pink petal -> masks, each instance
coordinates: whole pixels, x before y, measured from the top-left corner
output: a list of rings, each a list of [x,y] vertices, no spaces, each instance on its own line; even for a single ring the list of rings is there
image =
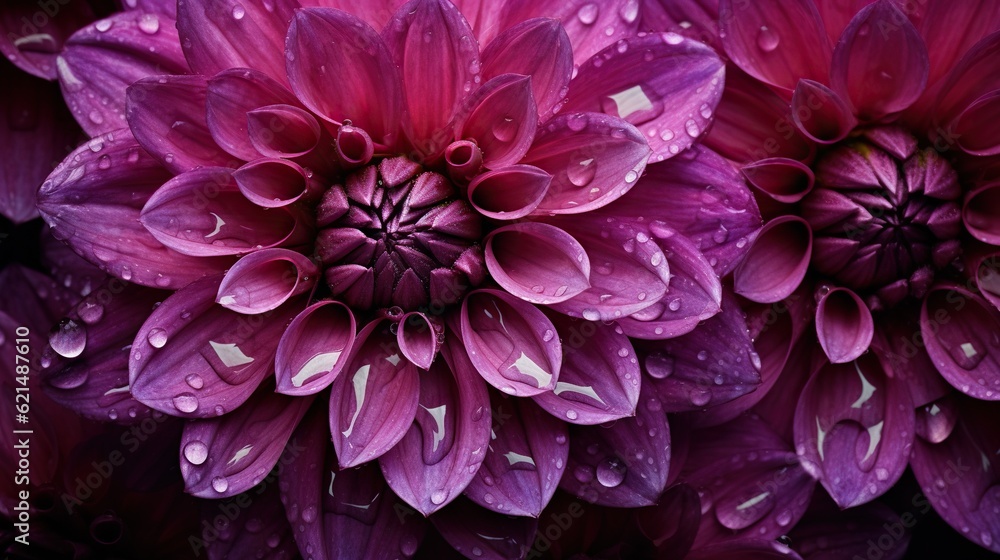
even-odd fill
[[[262,154],[268,157],[278,157],[293,158],[304,155],[317,148],[324,136],[322,128],[317,120],[309,112],[291,105],[270,105],[254,109],[247,113],[248,133],[252,145]]]
[[[193,71],[208,76],[235,67],[257,69],[280,82],[285,83],[285,62],[283,52],[285,35],[298,3],[292,0],[279,0],[263,5],[253,2],[240,3],[233,0],[224,0],[206,4],[199,2],[178,3],[177,25],[186,57]]]
[[[712,49],[698,42],[673,34],[656,34],[629,38],[598,53],[582,65],[570,84],[566,104],[559,110],[601,112],[627,121],[645,134],[653,153],[653,161],[662,161],[691,146],[711,124],[711,117],[722,96],[725,70],[723,63]],[[652,77],[637,84],[637,76]]]
[[[584,249],[571,235],[556,227],[543,223],[525,222],[503,227],[493,231],[485,240],[485,257],[487,266],[493,279],[510,293],[528,302],[539,304],[550,304],[565,301],[589,288],[590,262]]]
[[[316,393],[330,385],[345,366],[355,338],[355,319],[349,308],[338,302],[325,300],[310,306],[297,315],[285,330],[278,345],[275,361],[275,371],[277,382],[276,392],[296,396]]]
[[[604,206],[628,192],[645,169],[650,150],[639,131],[620,119],[597,113],[562,114],[550,120],[537,134],[533,145],[522,163],[536,166],[552,175],[553,180],[545,197],[536,210],[535,214],[573,214],[585,212]]]
[[[850,133],[857,123],[851,109],[837,93],[818,82],[802,78],[797,84],[793,95],[791,109],[796,126],[810,139],[821,144],[830,144],[841,141]]]
[[[640,19],[641,23],[640,28],[671,32],[700,41],[711,46],[721,52],[718,29],[718,2],[714,0],[681,0],[661,1],[655,0],[641,3]]]
[[[374,144],[370,136],[362,129],[347,125],[343,125],[338,128],[335,144],[337,155],[343,167],[349,169],[362,166],[368,163],[374,155]]]
[[[383,321],[376,320],[366,325],[358,335],[344,368],[344,374],[338,375],[332,387],[329,420],[338,459],[342,468],[352,467],[379,457],[403,439],[412,423],[417,411],[420,379],[416,366],[401,356],[394,336],[390,335]]]
[[[519,162],[527,152],[535,135],[538,119],[529,76],[514,74],[503,74],[488,81],[469,98],[456,126],[457,137],[473,139],[483,152],[483,165],[490,169],[499,169]]]
[[[561,343],[555,335],[555,328],[546,316],[533,305],[498,290],[483,289],[470,292],[462,303],[461,320],[461,336],[472,363],[487,382],[506,393],[518,396],[530,396],[552,390],[556,385],[562,361]]]
[[[241,193],[251,202],[264,208],[277,208],[287,206],[296,202],[305,196],[312,196],[326,188],[303,168],[293,162],[278,158],[260,158],[237,169],[232,175]]]
[[[286,44],[288,77],[293,90],[304,105],[328,121],[339,124],[347,120],[366,131],[379,147],[394,146],[399,140],[399,128],[403,110],[403,100],[398,76],[390,55],[376,31],[357,18],[346,13],[322,8],[304,8],[296,13],[289,30]]]
[[[274,248],[260,250],[243,257],[227,272],[219,288],[216,302],[228,309],[244,314],[257,314],[271,311],[282,305],[291,298],[311,290],[315,284],[319,271],[315,263],[302,254],[285,249]]]
[[[188,72],[173,19],[154,14],[133,11],[114,15],[78,31],[68,40],[62,54],[55,60],[60,84],[67,103],[82,128],[92,137],[127,126],[124,103],[126,88],[137,80],[158,74],[184,74]]]
[[[459,140],[449,144],[443,153],[448,173],[456,184],[466,184],[483,169],[483,152],[474,140]]]
[[[181,469],[185,482],[185,490],[192,495],[205,498],[219,498],[232,496],[244,492],[257,485],[278,461],[291,434],[312,403],[312,398],[291,398],[261,390],[245,405],[222,417],[193,420],[186,423],[181,443]]]
[[[534,539],[538,528],[538,520],[528,517],[517,517],[494,513],[484,509],[466,499],[458,499],[455,504],[431,517],[431,521],[447,543],[455,550],[467,551],[477,558],[488,560],[505,560],[513,558],[523,558]]]
[[[799,161],[782,158],[769,158],[743,166],[742,171],[749,183],[766,195],[781,203],[793,204],[799,201],[811,191],[815,182],[814,174],[809,167]]]
[[[524,217],[534,211],[545,196],[553,177],[539,168],[525,165],[514,165],[505,168],[480,174],[469,184],[467,195],[472,206],[484,216],[498,220],[513,220]]]
[[[720,21],[720,34],[726,52],[737,66],[764,83],[789,91],[793,89],[800,77],[825,82],[829,71],[830,45],[825,34],[821,17],[812,1],[787,3],[777,0],[765,0],[751,3],[734,0],[721,0],[719,7]]]
[[[763,303],[772,303],[780,300],[792,293],[802,281],[808,269],[812,248],[812,230],[805,220],[790,215],[772,220],[765,225],[749,250],[744,260],[734,271],[735,292],[752,300]]]
[[[171,176],[137,144],[127,130],[120,130],[94,139],[74,152],[50,176],[39,191],[38,206],[57,239],[67,239],[77,253],[106,271],[125,280],[148,286],[179,288],[200,277],[225,270],[232,261],[227,258],[194,258],[179,253],[161,244],[139,222],[140,210],[149,197]]]
[[[397,342],[404,357],[421,369],[430,369],[444,339],[443,326],[432,320],[427,315],[417,312],[411,312],[404,315],[399,321],[397,333]]]
[[[207,86],[204,78],[197,76],[166,76],[142,79],[132,84],[127,91],[126,119],[138,143],[173,173],[180,173],[200,166],[227,165],[234,163],[233,158],[221,150],[215,143],[208,128],[205,111]]]
[[[408,138],[422,155],[435,155],[444,149],[440,139],[458,111],[467,94],[474,86],[480,70],[479,50],[469,24],[453,4],[445,0],[412,0],[397,11],[383,30],[382,37],[393,60],[402,73],[402,85],[408,112],[404,125]]]
[[[928,83],[934,84],[956,65],[963,55],[967,52],[979,41],[1000,28],[1000,6],[988,0],[980,0],[956,4],[943,0],[931,0],[925,3],[926,12],[917,26],[925,44],[934,47],[928,49],[930,68]],[[962,29],[961,33],[956,33],[954,29]]]
[[[570,318],[556,313],[549,314],[563,342],[564,361],[554,390],[532,397],[537,404],[554,416],[575,424],[595,425],[634,415],[639,396],[640,370],[631,341],[614,326]]]
[[[140,216],[141,224],[158,240],[176,251],[195,256],[218,256],[248,253],[259,247],[268,248],[281,244],[292,246],[301,241],[306,225],[298,222],[307,220],[298,209],[281,208],[270,210],[256,206],[243,197],[234,179],[232,169],[215,167],[203,167],[176,176],[161,187],[147,201]]]
[[[285,86],[262,72],[245,68],[233,68],[219,73],[209,79],[206,100],[207,123],[213,138],[220,147],[230,154],[240,159],[252,161],[260,155],[249,141],[246,113],[261,107],[280,104],[291,105],[298,105],[296,98],[287,90]]]
[[[1000,115],[1000,91],[995,91],[981,97],[964,110],[948,128],[950,134],[957,139],[958,146],[967,153],[979,156],[992,156],[1000,154],[1000,143],[991,132],[989,123],[995,122]]]
[[[964,393],[979,399],[1000,400],[1000,361],[991,349],[995,346],[993,335],[1000,326],[1000,313],[985,300],[960,287],[944,285],[935,288],[925,297],[920,316],[920,331],[926,344],[926,351],[945,380]]]
[[[153,311],[135,337],[130,353],[130,389],[135,398],[154,409],[176,416],[191,418],[208,418],[221,415],[237,408],[248,399],[264,378],[272,371],[274,355],[280,334],[295,312],[293,304],[278,310],[265,320],[254,320],[216,305],[215,298],[221,278],[211,277],[194,282],[169,297]]]
[[[874,333],[874,323],[870,311],[857,294],[846,288],[835,288],[824,295],[817,304],[816,325],[817,336],[824,351],[832,363],[846,363],[854,360],[867,351]]]
[[[805,468],[820,481],[841,508],[851,507],[868,502],[884,493],[899,479],[906,467],[912,446],[915,426],[913,406],[908,392],[901,382],[887,377],[878,363],[870,354],[850,364],[830,364],[814,374],[804,388],[796,409],[794,424],[796,448]]]
[[[412,425],[398,444],[383,455],[379,462],[388,484],[402,499],[426,516],[436,511],[457,497],[473,478],[486,453],[485,449],[490,443],[490,430],[489,399],[487,392],[460,345],[446,345],[443,349],[445,360],[438,362],[420,375],[420,404]]]
[[[572,0],[559,4],[554,11],[550,5],[539,3],[529,3],[536,15],[557,18],[561,20],[573,46],[574,63],[580,66],[593,56],[621,40],[634,37],[638,30],[639,2],[633,2],[605,4],[591,2],[584,0]]]
[[[63,47],[63,43],[71,34],[94,19],[94,14],[88,2],[70,2],[52,5],[29,2],[7,2],[0,16],[0,52],[20,70],[43,79],[52,80],[57,77],[58,64],[56,56]]]
[[[880,0],[858,12],[850,22],[834,52],[831,74],[832,89],[840,94],[843,99],[849,100],[860,120],[875,120],[904,109],[918,99],[927,83],[929,63],[925,45],[914,27],[894,4],[886,0]]]
[[[536,18],[525,21],[506,30],[486,45],[482,53],[482,78],[487,81],[503,74],[519,74],[531,77],[531,89],[540,120],[547,120],[554,106],[563,96],[573,71],[572,47],[565,30],[558,22],[547,18]]]

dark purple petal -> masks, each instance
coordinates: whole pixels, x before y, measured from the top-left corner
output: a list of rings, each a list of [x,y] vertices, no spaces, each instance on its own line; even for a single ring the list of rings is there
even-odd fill
[[[874,502],[844,511],[825,495],[820,493],[815,496],[805,517],[799,522],[788,536],[802,555],[808,560],[835,560],[843,558],[866,557],[873,544],[879,549],[882,560],[903,560],[913,533],[905,530],[916,521],[914,513],[904,512],[902,518],[885,504]],[[889,541],[885,536],[892,537]]]
[[[745,165],[741,170],[749,183],[759,191],[780,203],[793,204],[799,201],[811,191],[815,182],[814,174],[808,166],[798,161],[785,158],[768,158]]]
[[[898,308],[891,318],[881,317],[872,345],[883,367],[890,376],[904,382],[910,393],[914,407],[920,407],[937,400],[953,392],[953,388],[943,378],[928,355],[925,348],[926,342],[922,337],[920,322],[920,306],[914,305],[907,308]],[[928,315],[928,321],[935,322],[947,316],[937,312],[933,317]]]
[[[294,11],[298,6],[298,2],[291,0],[276,0],[263,5],[255,2],[240,3],[234,0],[223,0],[207,3],[191,1],[178,3],[177,24],[185,55],[193,71],[208,77],[229,68],[240,67],[256,69],[281,82],[285,82],[284,38]]]
[[[652,150],[652,161],[660,161],[669,158],[691,146],[710,124],[712,115],[722,97],[725,69],[723,63],[709,46],[671,33],[654,33],[640,37],[632,37],[609,47],[583,64],[570,83],[567,100],[561,111],[603,112],[631,123],[644,134]],[[637,82],[636,76],[652,76],[647,81]]]
[[[909,393],[900,381],[887,377],[874,357],[869,354],[849,364],[829,364],[813,375],[803,390],[796,409],[794,424],[796,448],[805,468],[818,479],[841,507],[851,507],[868,502],[884,493],[898,480],[906,466],[913,443],[915,428],[913,407]]]
[[[397,342],[404,357],[422,369],[430,369],[444,339],[443,327],[422,312],[411,312],[406,314],[400,319],[397,334]]]
[[[283,333],[277,348],[275,363],[275,372],[277,380],[277,392],[289,395],[313,394],[327,387],[344,368],[355,338],[355,319],[349,308],[336,301],[320,301],[310,306],[296,316]]]
[[[232,496],[248,490],[262,481],[278,461],[291,434],[310,406],[312,398],[292,398],[273,393],[265,386],[243,406],[221,417],[193,420],[186,423],[181,443],[181,470],[185,480],[185,488],[188,493],[202,498],[215,498]]]
[[[835,92],[818,82],[802,78],[796,85],[791,104],[792,114],[797,128],[813,141],[823,144],[835,143],[846,137],[857,124],[857,120],[852,113],[851,107]]]
[[[551,414],[571,423],[591,425],[607,422],[634,415],[640,388],[640,368],[631,342],[618,326],[575,319],[551,312],[550,316],[563,344],[564,357],[559,379],[553,391],[534,396],[534,401]]]
[[[827,292],[818,302],[816,316],[816,328],[819,341],[825,353],[832,363],[844,363],[852,361],[868,350],[874,334],[874,322],[870,311],[857,294],[846,288],[836,288]]]
[[[532,92],[531,77],[519,74],[503,74],[487,82],[466,100],[466,107],[456,125],[457,138],[474,139],[483,152],[483,165],[490,169],[497,169],[513,165],[522,159],[530,147],[535,134],[538,118]]]
[[[770,539],[760,539],[748,538],[722,543],[705,545],[697,547],[684,557],[687,560],[802,560],[801,556],[787,546]]]
[[[67,240],[76,252],[105,271],[125,280],[149,286],[179,288],[200,277],[225,270],[232,261],[227,258],[193,258],[177,252],[161,244],[139,222],[140,210],[149,197],[171,176],[138,145],[127,130],[120,130],[94,139],[74,152],[53,172],[39,190],[38,206],[56,238]]]
[[[114,15],[80,30],[69,39],[61,55],[56,59],[59,81],[67,103],[81,127],[92,137],[128,126],[125,113],[125,89],[135,81],[154,75],[187,73],[188,68],[181,49],[174,21],[164,16],[136,11],[131,11]]]
[[[1000,183],[986,185],[967,194],[962,212],[962,221],[969,233],[979,240],[993,245],[1000,244],[1000,226],[997,219],[1000,215]]]
[[[358,335],[342,373],[334,382],[331,393],[329,422],[338,459],[342,468],[348,468],[378,458],[404,438],[417,412],[421,377],[415,365],[402,357],[395,338],[388,331],[384,321],[376,320],[364,327]]]
[[[698,493],[688,484],[676,484],[665,492],[658,504],[633,511],[639,531],[655,546],[658,556],[664,558],[685,558],[693,544],[698,530],[702,513]]]
[[[295,312],[292,304],[265,316],[247,317],[214,304],[221,277],[212,277],[196,281],[172,295],[153,311],[136,336],[132,345],[129,365],[131,390],[134,397],[150,407],[172,415],[193,418],[205,418],[221,415],[236,408],[248,399],[264,378],[272,371],[274,355],[280,334]]]
[[[258,314],[274,310],[291,298],[311,290],[317,279],[319,270],[315,263],[307,257],[299,253],[285,249],[274,248],[260,250],[243,257],[227,272],[219,288],[216,302],[228,309],[245,314]]]
[[[211,136],[206,120],[206,82],[202,76],[162,76],[142,79],[132,84],[127,91],[126,118],[135,138],[141,146],[168,169],[175,174],[199,167],[216,165],[235,166],[233,158],[220,149]]]
[[[921,308],[920,327],[927,353],[945,380],[964,393],[979,399],[1000,400],[1000,360],[992,349],[996,347],[995,335],[1000,327],[1000,313],[985,300],[960,287],[938,286],[927,295]]]
[[[470,202],[475,209],[485,216],[498,220],[512,220],[524,217],[534,211],[545,196],[553,177],[539,168],[525,165],[514,165],[505,168],[480,174],[470,183],[467,193]]]
[[[233,172],[233,177],[237,184],[241,193],[251,202],[265,208],[277,208],[290,205],[304,197],[310,197],[324,188],[309,172],[293,162],[278,158],[261,158],[245,165]]]
[[[538,525],[538,520],[528,517],[513,517],[490,512],[467,500],[461,499],[451,506],[442,510],[430,519],[434,525],[451,547],[468,558],[482,558],[486,560],[508,560],[514,558],[524,558],[534,540]]]
[[[994,156],[1000,153],[1000,143],[991,132],[989,124],[995,122],[1000,115],[1000,91],[994,91],[978,99],[960,114],[955,121],[948,126],[949,133],[956,139],[959,147],[968,154],[983,156]]]
[[[833,54],[831,81],[834,90],[851,103],[860,120],[875,120],[904,109],[918,99],[927,83],[929,68],[927,49],[917,31],[896,5],[887,0],[879,0],[857,12],[845,31]],[[907,68],[906,72],[899,72],[899,68]]]
[[[354,125],[364,129],[378,146],[394,146],[399,140],[399,131],[403,110],[403,99],[398,75],[388,51],[376,31],[355,17],[343,12],[319,8],[306,8],[297,12],[289,30],[286,43],[288,76],[294,92],[306,106],[322,117],[337,124],[350,120]]]
[[[644,387],[641,394],[635,417],[624,418],[603,426],[570,426],[571,446],[566,475],[560,482],[560,487],[588,502],[615,507],[644,507],[655,503],[666,485],[671,455],[670,430],[662,406],[652,392]]]
[[[57,57],[67,38],[78,29],[94,19],[94,14],[88,2],[70,2],[53,5],[41,4],[34,2],[7,2],[0,14],[0,53],[21,70],[40,78],[52,80],[57,77],[58,64]]]
[[[472,363],[487,382],[503,392],[518,396],[530,396],[553,390],[557,382],[562,360],[561,342],[555,335],[555,328],[547,317],[536,307],[501,291],[484,289],[471,292],[463,301],[461,315],[461,336]]]
[[[558,22],[547,18],[534,18],[520,23],[506,30],[484,47],[482,54],[482,76],[484,80],[490,80],[502,74],[514,73],[531,77],[531,89],[541,121],[547,120],[557,102],[563,98],[573,70],[573,50],[565,30]]]
[[[247,124],[247,113],[261,107],[280,104],[291,105],[298,105],[297,99],[281,84],[262,72],[246,68],[233,68],[219,73],[208,80],[206,100],[207,124],[214,140],[224,150],[235,157],[249,161],[256,159],[260,155],[250,142]]]
[[[317,119],[308,111],[292,105],[277,104],[257,108],[247,113],[248,133],[251,143],[257,151],[267,157],[297,159],[319,149],[322,143],[324,148],[331,143]]]
[[[465,491],[465,495],[482,507],[507,515],[538,517],[551,499],[563,474],[568,456],[567,431],[563,423],[526,399],[509,398],[493,392],[492,420],[493,426],[484,461]]]
[[[619,198],[630,190],[645,168],[651,150],[640,132],[627,122],[611,116],[595,113],[572,113],[555,117],[539,130],[534,142],[523,162],[540,168],[554,176],[548,192],[536,210],[535,214],[576,214],[602,207]]]
[[[734,284],[736,293],[760,303],[773,303],[786,297],[798,287],[807,272],[812,251],[812,231],[809,225],[804,219],[789,215],[769,221],[754,241],[741,264],[734,271]]]
[[[277,560],[291,558],[296,551],[293,529],[286,519],[277,484],[268,481],[256,488],[252,494],[248,493],[224,502],[202,501],[203,536],[209,560],[224,560],[255,557],[260,555],[262,559]],[[220,512],[224,512],[222,520],[235,511],[235,518],[222,524],[217,521]],[[193,548],[199,541],[189,540],[187,544]]]
[[[552,304],[568,300],[590,287],[591,263],[583,247],[571,235],[552,225],[533,222],[525,222],[502,227],[493,231],[485,240],[485,261],[493,279],[510,293],[528,302],[539,304]]]
[[[472,480],[486,455],[490,440],[489,396],[461,346],[453,342],[443,347],[444,361],[438,361],[428,370],[420,373],[420,395],[419,408],[412,424],[401,441],[381,457],[379,462],[388,484],[402,499],[426,516],[438,510],[456,498]]]

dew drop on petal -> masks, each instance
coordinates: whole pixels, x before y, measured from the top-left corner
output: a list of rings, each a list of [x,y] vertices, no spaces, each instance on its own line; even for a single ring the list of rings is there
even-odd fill
[[[587,3],[578,10],[577,15],[579,21],[585,25],[592,25],[596,20],[599,14],[599,6],[595,3]]]
[[[229,486],[228,480],[225,478],[220,476],[214,478],[211,483],[212,487],[216,492],[221,493],[225,492]]]
[[[147,335],[147,339],[150,345],[156,348],[163,348],[168,339],[167,333],[164,329],[158,328],[152,328]]]
[[[202,389],[204,385],[204,381],[202,377],[195,373],[193,373],[186,376],[185,380],[188,385],[194,389],[198,390]]]
[[[185,459],[193,465],[201,465],[206,461],[208,454],[208,449],[207,445],[200,441],[191,441],[185,446],[183,451]]]
[[[138,23],[139,29],[143,32],[150,35],[156,34],[159,30],[160,24],[158,17],[153,14],[144,14],[140,19]]]
[[[197,399],[192,393],[182,393],[182,394],[175,396],[172,401],[177,410],[184,413],[191,413],[198,409],[199,404]]]
[[[51,346],[54,351],[65,358],[75,358],[82,354],[86,346],[87,336],[85,326],[70,319],[64,319],[55,329],[50,335],[49,340]]]
[[[444,503],[448,496],[448,492],[442,489],[433,492],[430,497],[430,501],[435,505],[440,505]]]
[[[760,27],[757,37],[757,43],[759,48],[763,51],[767,53],[773,52],[777,47],[780,41],[779,35],[765,25]]]
[[[627,469],[623,461],[616,457],[609,457],[600,463],[597,467],[596,474],[598,482],[605,487],[612,488],[619,486],[624,480]]]
[[[246,13],[245,8],[240,4],[236,4],[232,10],[232,15],[234,19],[238,20],[242,20]]]

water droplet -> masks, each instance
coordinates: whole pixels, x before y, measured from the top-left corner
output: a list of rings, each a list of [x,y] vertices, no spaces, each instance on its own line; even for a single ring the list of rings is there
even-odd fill
[[[890,473],[886,470],[888,469],[880,468],[875,469],[876,478],[880,481],[884,481],[888,479]]]
[[[201,465],[207,460],[208,452],[209,451],[207,445],[200,441],[192,441],[185,445],[183,452],[185,459],[193,465]]]
[[[212,487],[216,492],[221,493],[225,492],[229,486],[228,480],[225,478],[220,476],[214,478],[211,483]]]
[[[588,483],[592,481],[594,477],[594,474],[592,469],[586,466],[580,466],[574,468],[574,476],[579,482],[584,483]]]
[[[448,496],[448,491],[443,489],[432,492],[430,499],[433,505],[439,505],[443,504],[446,500]]]
[[[509,117],[506,117],[495,122],[492,128],[492,134],[498,141],[506,143],[511,142],[515,137],[519,129],[519,124]]]
[[[668,304],[668,309],[675,312],[679,310],[681,306],[681,302],[679,298],[673,298]]]
[[[554,332],[550,329],[546,329],[543,334],[542,339],[544,342],[548,342],[552,340],[554,336]]]
[[[628,0],[620,10],[619,15],[624,22],[631,24],[637,19],[639,11],[639,4],[637,0]]]
[[[198,409],[199,403],[196,397],[190,393],[183,393],[174,397],[172,402],[177,410],[184,413],[191,413]]]
[[[232,10],[232,15],[234,19],[239,20],[243,19],[246,13],[245,8],[240,4],[236,4]]]
[[[113,26],[113,21],[109,19],[99,21],[94,25],[98,32],[103,32],[101,33],[108,31]]]
[[[706,360],[708,355],[707,351],[702,350],[704,351],[699,351],[696,356],[699,361],[704,361]]]
[[[696,389],[691,391],[690,395],[690,399],[693,405],[698,406],[706,406],[711,399],[711,394],[708,390]]]
[[[479,547],[473,547],[471,551],[474,556],[478,557],[482,556],[483,552]]]
[[[792,512],[789,510],[785,510],[778,514],[776,521],[779,526],[784,527],[790,524],[792,519]]]
[[[78,307],[77,312],[84,323],[92,325],[100,321],[104,313],[104,309],[102,305],[94,302],[85,302]]]
[[[616,457],[609,457],[599,464],[596,471],[596,475],[599,483],[605,487],[612,488],[619,486],[624,480],[627,469],[623,461]]]
[[[645,364],[648,374],[657,379],[663,379],[668,377],[673,373],[675,365],[675,361],[673,357],[667,355],[660,352],[655,352],[646,357]]]
[[[599,6],[595,3],[587,3],[578,10],[577,15],[579,21],[585,25],[592,25],[596,20],[599,14]]]
[[[586,309],[582,311],[582,316],[585,320],[592,321],[597,321],[600,319],[600,315],[598,311],[591,309]]]
[[[636,181],[638,177],[638,173],[637,173],[633,170],[627,173],[625,177],[625,182],[629,184],[630,184]]]
[[[685,130],[690,137],[695,138],[700,134],[700,129],[697,123],[693,119],[689,119],[685,124]]]
[[[766,26],[761,26],[757,36],[757,44],[760,49],[765,52],[773,52],[777,47],[780,41],[779,35]]]
[[[147,340],[152,347],[156,348],[163,348],[168,339],[167,333],[164,329],[158,328],[152,328],[147,335]]]
[[[90,150],[95,153],[99,152],[103,149],[104,145],[104,139],[98,137],[91,140],[88,144]]]
[[[60,355],[66,358],[74,358],[79,356],[86,347],[87,337],[85,326],[70,319],[63,319],[50,335],[49,342],[53,350]]]
[[[567,419],[572,421],[577,419],[578,418],[578,414],[576,411],[572,410],[567,410],[565,414],[566,414]]]
[[[118,412],[114,409],[110,409],[108,412],[108,418],[113,421],[117,419],[118,417]]]
[[[195,373],[193,373],[186,376],[185,380],[188,385],[194,389],[198,390],[202,389],[204,385],[204,381],[202,377]]]
[[[144,14],[140,19],[138,23],[139,29],[143,32],[150,35],[156,34],[159,30],[160,24],[158,17],[153,14]]]
[[[301,514],[302,520],[308,523],[314,522],[317,516],[317,511],[315,507],[310,506],[304,509]]]
[[[267,546],[271,548],[276,548],[280,545],[281,537],[276,533],[269,536],[266,541]]]

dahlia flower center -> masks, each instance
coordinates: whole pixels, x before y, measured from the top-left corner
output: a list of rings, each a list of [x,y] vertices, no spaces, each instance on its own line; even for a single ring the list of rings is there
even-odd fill
[[[960,254],[961,209],[956,200],[960,194],[956,172],[934,149],[919,147],[914,137],[894,127],[881,127],[865,131],[831,148],[818,159],[816,165],[816,187],[803,201],[803,215],[812,228],[814,237],[812,264],[818,271],[855,290],[873,292],[886,289],[903,292],[897,295],[918,295],[927,288],[937,272],[950,266]]]
[[[404,156],[381,160],[355,170],[325,192],[317,209],[318,234],[315,253],[325,268],[325,280],[333,293],[355,309],[398,307],[408,311],[457,303],[470,287],[482,280],[484,265],[478,245],[482,232],[482,220],[460,195],[459,189],[441,174],[426,170]]]

